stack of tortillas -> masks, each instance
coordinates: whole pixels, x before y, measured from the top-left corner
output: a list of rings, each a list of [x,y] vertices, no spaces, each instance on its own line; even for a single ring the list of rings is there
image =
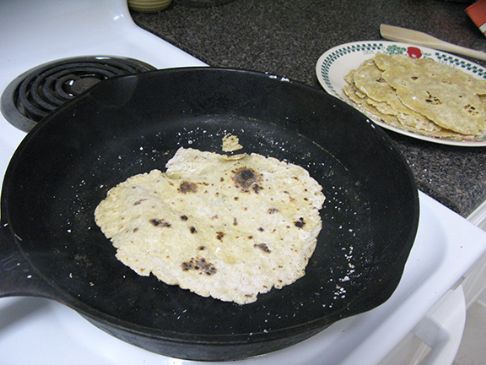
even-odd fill
[[[345,77],[346,84],[343,89],[346,95],[359,109],[372,117],[379,119],[388,125],[427,136],[460,140],[473,140],[481,138],[486,132],[486,81],[475,78],[462,71],[439,63],[431,59],[414,59],[406,56],[377,54],[349,73]]]

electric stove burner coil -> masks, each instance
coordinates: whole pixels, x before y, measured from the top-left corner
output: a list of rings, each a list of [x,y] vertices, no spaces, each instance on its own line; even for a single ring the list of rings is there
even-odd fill
[[[43,64],[27,71],[19,76],[9,84],[2,95],[1,102],[1,111],[5,118],[14,126],[26,132],[30,131],[37,123],[64,104],[90,88],[100,81],[116,76],[131,74],[154,70],[154,67],[138,60],[127,58],[104,56],[90,56],[84,57],[69,58]]]

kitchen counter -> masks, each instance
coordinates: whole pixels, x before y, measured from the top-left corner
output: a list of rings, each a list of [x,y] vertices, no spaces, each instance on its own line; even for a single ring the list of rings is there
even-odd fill
[[[486,51],[486,39],[463,12],[468,3],[433,0],[377,0],[364,2],[351,0],[302,0],[298,1],[276,0],[257,0],[211,1],[221,5],[196,7],[197,0],[175,0],[166,11],[148,14],[131,12],[135,22],[143,28],[161,37],[212,66],[243,68],[283,75],[323,90],[318,83],[315,74],[315,64],[320,55],[330,48],[343,43],[362,40],[380,40],[379,28],[380,22],[423,31],[449,42],[479,50]],[[446,146],[420,141],[391,132],[387,132],[409,164],[415,176],[419,189],[466,218],[486,199],[486,148],[469,148]],[[485,66],[486,62],[474,61]]]

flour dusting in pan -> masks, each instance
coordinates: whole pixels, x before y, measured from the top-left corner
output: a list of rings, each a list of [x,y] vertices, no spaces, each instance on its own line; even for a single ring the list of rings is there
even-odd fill
[[[257,295],[292,283],[304,275],[307,264],[314,251],[321,226],[319,211],[325,199],[321,187],[302,167],[257,154],[239,154],[238,158],[192,149],[180,148],[166,166],[166,173],[156,170],[131,177],[110,190],[95,212],[96,223],[117,249],[117,258],[140,275],[147,276],[151,273],[167,284],[177,285],[202,296],[244,304],[256,301]]]

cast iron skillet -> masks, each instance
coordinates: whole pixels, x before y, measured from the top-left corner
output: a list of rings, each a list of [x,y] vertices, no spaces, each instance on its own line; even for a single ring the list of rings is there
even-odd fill
[[[309,337],[341,318],[369,310],[385,302],[397,286],[415,237],[418,220],[418,195],[410,170],[387,136],[358,112],[338,100],[310,87],[250,71],[210,68],[190,68],[156,71],[103,81],[50,117],[28,134],[12,158],[3,184],[2,199],[0,294],[43,296],[72,307],[97,326],[123,340],[158,353],[179,358],[203,360],[235,360],[280,349]],[[323,187],[327,199],[321,212],[323,227],[305,276],[290,286],[261,295],[256,303],[242,306],[199,296],[149,277],[140,277],[115,259],[115,250],[95,224],[92,212],[110,188],[134,174],[162,168],[180,146],[220,152],[221,138],[227,132],[237,134],[246,151],[284,159],[305,167]]]

